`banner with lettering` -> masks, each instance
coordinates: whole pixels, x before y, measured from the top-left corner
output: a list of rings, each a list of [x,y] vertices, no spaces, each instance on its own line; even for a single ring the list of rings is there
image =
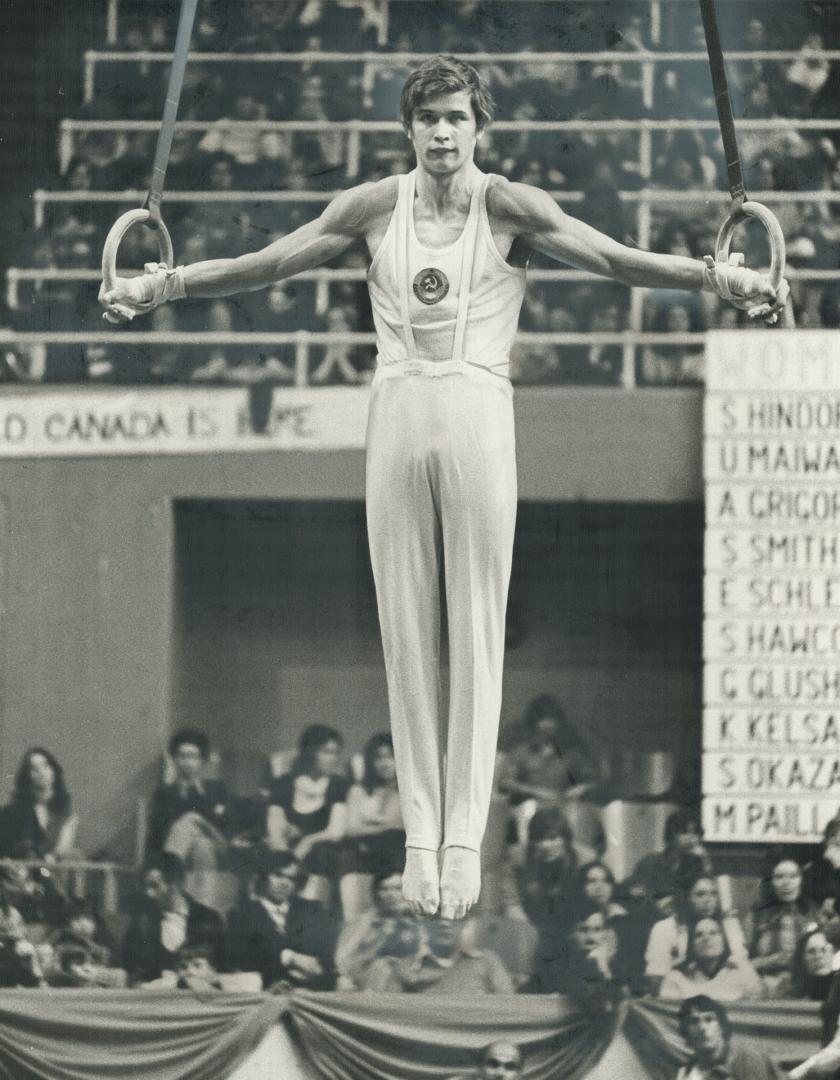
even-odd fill
[[[203,453],[217,451],[247,451],[360,448],[364,446],[369,394],[368,387],[284,388],[119,388],[29,389],[8,393],[0,397],[0,458],[102,456]]]
[[[710,841],[809,842],[818,840],[827,821],[840,810],[840,336],[833,331],[714,332],[708,336],[704,432],[705,505],[703,796],[703,828]]]

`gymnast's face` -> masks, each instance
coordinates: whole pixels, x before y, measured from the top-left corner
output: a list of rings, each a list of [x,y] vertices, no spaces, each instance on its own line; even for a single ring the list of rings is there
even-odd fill
[[[418,165],[429,173],[442,176],[454,174],[472,160],[478,135],[478,131],[469,91],[465,90],[427,99],[415,107],[411,120],[409,135],[417,156]]]

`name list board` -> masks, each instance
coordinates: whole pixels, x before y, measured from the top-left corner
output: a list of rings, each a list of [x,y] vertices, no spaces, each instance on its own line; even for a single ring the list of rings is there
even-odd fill
[[[840,334],[820,331],[713,332],[708,338],[704,429],[705,529],[703,729],[703,825],[709,840],[809,842],[820,839],[825,824],[840,808]]]

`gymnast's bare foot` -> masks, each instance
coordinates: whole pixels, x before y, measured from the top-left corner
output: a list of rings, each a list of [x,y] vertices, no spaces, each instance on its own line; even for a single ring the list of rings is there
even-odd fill
[[[415,847],[407,846],[405,867],[402,878],[402,887],[403,895],[414,915],[433,915],[437,913],[440,901],[440,883],[437,851]]]
[[[459,846],[451,846],[444,849],[440,881],[440,913],[444,918],[455,919],[463,919],[478,899],[480,891],[480,857],[478,851]]]

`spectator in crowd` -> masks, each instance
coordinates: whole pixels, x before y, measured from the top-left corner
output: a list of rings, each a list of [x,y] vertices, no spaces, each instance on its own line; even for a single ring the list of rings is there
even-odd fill
[[[806,931],[797,942],[793,957],[789,978],[781,981],[776,990],[777,997],[824,1002],[828,997],[835,977],[834,964],[836,952],[834,946],[828,939],[822,929],[816,927]]]
[[[290,850],[304,866],[310,876],[313,896],[324,897],[328,895],[330,882],[336,877],[337,845],[344,839],[346,826],[346,803],[349,785],[346,779],[337,773],[344,740],[336,730],[326,725],[316,724],[306,728],[300,737],[297,755],[290,771],[271,782],[266,827],[266,840],[270,850]]]
[[[59,965],[64,952],[69,949],[82,950],[88,963],[105,968],[110,967],[115,952],[114,943],[101,917],[92,904],[83,898],[73,898],[68,903],[66,914],[62,926],[54,931],[47,940]]]
[[[567,800],[580,799],[591,790],[594,772],[584,741],[567,718],[561,705],[552,694],[543,694],[531,701],[526,709],[522,724],[523,736],[508,752],[504,770],[498,781],[499,790],[508,795],[514,805],[528,799],[535,799],[540,806],[562,806]]]
[[[45,985],[45,976],[41,959],[33,943],[27,923],[17,905],[18,891],[6,867],[0,876],[0,987],[29,987]]]
[[[663,851],[647,853],[639,861],[626,884],[630,893],[638,898],[653,902],[674,897],[678,892],[678,883],[682,875],[695,864],[695,859],[699,859],[703,867],[708,873],[712,873],[711,862],[702,841],[702,833],[697,812],[693,809],[680,809],[671,813],[665,822]]]
[[[826,47],[821,35],[813,32],[806,37],[795,60],[785,68],[785,84],[783,93],[785,104],[785,116],[811,118],[814,114],[816,104],[829,78],[830,70],[830,62],[824,56]]]
[[[345,922],[338,939],[335,952],[335,963],[338,980],[338,989],[346,990],[361,989],[366,980],[368,969],[381,953],[385,943],[395,931],[399,920],[407,917],[409,910],[402,893],[401,880],[402,870],[382,870],[373,879],[374,907],[358,914],[352,919],[345,910]]]
[[[170,740],[168,750],[175,772],[174,780],[157,787],[149,807],[147,841],[147,858],[163,851],[176,855],[188,871],[204,872],[217,870],[225,864],[227,856],[227,842],[224,835],[229,815],[229,798],[224,782],[205,776],[210,750],[207,735],[199,729],[185,728],[175,733]]]
[[[258,190],[264,187],[278,175],[279,163],[287,161],[291,155],[291,137],[289,133],[267,130],[256,125],[268,119],[268,106],[259,100],[252,88],[252,83],[234,93],[229,115],[215,123],[206,133],[198,144],[198,150],[214,159],[225,160],[230,164],[232,182],[239,188],[246,179],[249,187]]]
[[[804,868],[802,883],[802,896],[818,907],[827,899],[840,900],[840,816],[831,819],[825,826],[819,855]]]
[[[491,1043],[482,1050],[477,1067],[464,1073],[460,1073],[449,1080],[518,1080],[522,1077],[524,1064],[522,1052],[516,1044],[503,1040],[499,1040]]]
[[[793,855],[783,852],[772,857],[769,877],[763,881],[764,897],[752,910],[748,939],[750,956],[756,969],[764,979],[769,991],[773,994],[783,977],[790,974],[796,943],[811,923],[816,922],[817,908],[802,892],[802,870]]]
[[[424,921],[418,950],[406,956],[382,956],[371,964],[367,988],[383,992],[406,992],[451,994],[466,997],[487,994],[513,994],[514,988],[510,975],[499,957],[490,951],[475,949],[470,940],[472,929],[469,922],[446,919],[437,916]]]
[[[523,913],[539,932],[544,924],[560,917],[567,902],[575,895],[578,864],[569,823],[560,807],[542,807],[535,812],[528,825],[528,841],[523,864],[515,868],[508,862],[503,887],[506,908],[509,914]]]
[[[691,928],[687,946],[686,959],[669,971],[664,977],[659,987],[659,998],[680,1000],[702,993],[720,1001],[736,1001],[745,998],[760,998],[765,996],[765,988],[757,972],[745,957],[738,959],[730,951],[720,918],[711,916],[698,919]]]
[[[21,915],[27,925],[38,929],[41,934],[62,925],[67,911],[67,897],[63,888],[48,866],[29,867],[22,863],[12,862],[0,868],[0,882],[10,902]]]
[[[678,880],[674,913],[656,922],[651,930],[645,955],[645,974],[654,993],[665,975],[687,958],[688,944],[694,925],[702,918],[719,919],[731,957],[737,961],[747,960],[748,953],[743,930],[736,913],[722,910],[717,880],[705,870],[698,859],[698,865]]]
[[[604,916],[607,928],[606,936],[609,946],[611,962],[637,985],[644,970],[644,951],[650,926],[646,913],[633,904],[629,910],[616,900],[616,882],[613,872],[604,861],[597,859],[584,864],[578,872],[577,885],[577,894],[595,902]]]
[[[677,1080],[703,1080],[715,1076],[726,1077],[732,1080],[785,1080],[785,1074],[777,1064],[765,1054],[744,1043],[732,1039],[732,1026],[725,1009],[720,1002],[705,994],[698,994],[683,999],[678,1015],[680,1034],[690,1049],[691,1057],[677,1074]]]
[[[522,988],[523,992],[564,994],[585,1002],[605,993],[613,992],[625,978],[617,963],[607,922],[599,904],[588,897],[578,896],[566,906],[558,918],[543,925],[532,978]]]
[[[88,950],[83,945],[69,945],[57,956],[56,965],[47,974],[47,985],[58,988],[123,989],[127,984],[127,973],[122,969],[113,967],[96,961]]]
[[[704,376],[704,346],[681,345],[677,346],[652,345],[644,347],[641,360],[641,381],[648,385],[702,384]],[[670,297],[655,308],[650,328],[655,333],[701,333],[704,328],[700,301],[693,298],[686,303],[682,298]]]
[[[344,342],[335,342],[324,346],[322,358],[312,371],[310,377],[313,384],[342,383],[356,384],[363,381],[363,376],[354,363],[354,357],[358,350],[351,344]],[[356,311],[348,305],[334,305],[326,312],[324,331],[333,334],[344,334],[357,331]]]
[[[331,990],[335,984],[334,955],[336,939],[335,928],[320,902],[304,898],[300,893],[305,881],[305,871],[299,860],[287,850],[268,853],[257,879],[254,896],[232,912],[229,919],[233,967],[243,971],[259,971],[266,989],[280,982],[313,990]]]
[[[217,965],[224,963],[226,952],[224,924],[217,912],[199,903],[185,892],[185,869],[176,855],[164,854],[157,863],[148,865],[143,874],[141,891],[135,898],[122,945],[122,962],[132,984],[145,983],[160,978],[164,970],[176,971],[180,951],[184,945],[205,944],[212,948]]]
[[[341,882],[342,907],[345,919],[350,921],[371,905],[369,887],[374,875],[400,868],[404,861],[405,834],[396,779],[396,769],[391,735],[387,733],[373,735],[366,743],[363,752],[363,775],[361,781],[350,786],[347,798],[346,823],[346,867]]]
[[[190,990],[196,993],[205,993],[223,989],[222,980],[217,970],[213,948],[205,944],[200,943],[193,945],[185,945],[179,952],[176,971],[177,977],[176,988]]]
[[[63,768],[54,756],[43,747],[33,747],[25,752],[16,772],[11,801],[0,812],[0,857],[20,859],[42,859],[49,863],[80,855],[76,848],[77,816],[73,811],[71,798],[65,783]]]

